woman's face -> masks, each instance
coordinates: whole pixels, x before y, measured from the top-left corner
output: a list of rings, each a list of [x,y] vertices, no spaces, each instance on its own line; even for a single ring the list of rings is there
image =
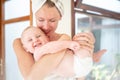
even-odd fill
[[[36,22],[38,27],[44,31],[46,35],[49,35],[54,33],[58,25],[58,22],[61,18],[60,14],[56,7],[49,7],[46,5],[45,5],[37,11],[35,15],[36,17]]]

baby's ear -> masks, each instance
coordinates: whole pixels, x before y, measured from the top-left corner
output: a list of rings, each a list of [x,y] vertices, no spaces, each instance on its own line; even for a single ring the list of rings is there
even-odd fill
[[[28,52],[30,51],[26,49],[26,52]]]

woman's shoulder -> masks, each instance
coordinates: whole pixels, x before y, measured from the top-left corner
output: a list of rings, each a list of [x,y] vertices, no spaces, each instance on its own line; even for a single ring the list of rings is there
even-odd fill
[[[16,38],[15,40],[14,38],[13,45],[14,46],[18,43],[20,43],[20,38]]]
[[[59,40],[71,40],[71,37],[67,34],[61,34]]]

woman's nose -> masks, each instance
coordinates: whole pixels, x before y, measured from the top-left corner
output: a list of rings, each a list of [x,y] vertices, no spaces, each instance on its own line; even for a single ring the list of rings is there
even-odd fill
[[[43,29],[46,30],[49,28],[49,23],[50,22],[46,21],[43,26]]]

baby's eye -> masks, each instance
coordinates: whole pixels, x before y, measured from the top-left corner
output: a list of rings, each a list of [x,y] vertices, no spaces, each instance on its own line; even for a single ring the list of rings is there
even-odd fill
[[[37,35],[36,38],[42,37],[41,36],[41,35]]]

